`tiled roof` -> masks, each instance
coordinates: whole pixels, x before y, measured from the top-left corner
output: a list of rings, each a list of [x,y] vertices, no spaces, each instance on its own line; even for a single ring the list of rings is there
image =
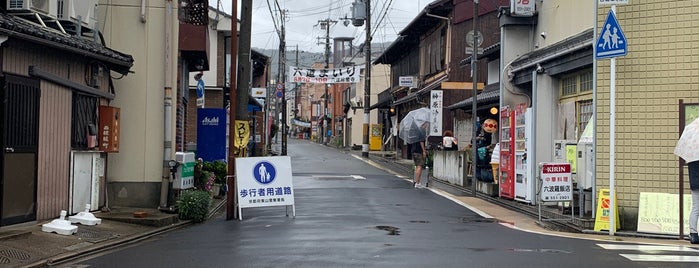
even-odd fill
[[[125,74],[133,65],[133,57],[106,47],[100,44],[82,38],[61,33],[53,29],[36,24],[16,16],[0,12],[0,34],[9,36],[10,39],[16,38],[68,51],[108,63],[112,70]]]
[[[495,83],[486,86],[482,92],[477,95],[477,105],[486,104],[490,104],[499,101],[500,96],[499,87],[499,83]],[[473,101],[473,97],[460,101],[445,108],[449,110],[462,109],[467,111],[471,111]]]

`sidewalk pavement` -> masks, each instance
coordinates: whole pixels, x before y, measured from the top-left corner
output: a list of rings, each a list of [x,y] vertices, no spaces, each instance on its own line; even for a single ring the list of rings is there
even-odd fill
[[[93,254],[139,242],[159,234],[187,226],[191,222],[177,220],[177,214],[167,214],[154,209],[124,208],[111,208],[110,212],[94,212],[95,216],[102,219],[102,223],[95,226],[79,226],[77,234],[67,236],[41,231],[41,225],[50,221],[21,224],[0,228],[0,267],[47,267],[67,262],[89,254]],[[549,226],[542,226],[536,217],[514,210],[480,197],[465,196],[445,189],[436,180],[426,189],[452,200],[480,214],[484,217],[509,227],[525,231],[557,236],[599,240],[600,241],[620,241],[661,245],[690,246],[688,241],[666,236],[655,237],[620,233],[614,236],[602,233],[595,234],[552,230]],[[363,158],[360,151],[344,151],[372,165],[387,171],[406,180],[406,183],[412,183],[412,161],[405,159],[395,159],[395,155],[376,153],[371,153],[369,159]],[[215,198],[210,210],[210,218],[218,213],[225,213],[225,199]],[[132,214],[137,211],[149,213],[145,219],[135,219]]]

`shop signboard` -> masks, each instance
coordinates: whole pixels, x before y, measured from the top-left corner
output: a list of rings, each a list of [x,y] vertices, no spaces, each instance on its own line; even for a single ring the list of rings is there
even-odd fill
[[[571,168],[571,163],[542,163],[540,173],[541,179],[540,200],[544,202],[550,202],[573,201],[573,192]]]
[[[224,161],[227,159],[226,152],[226,129],[227,131],[226,122],[227,118],[226,109],[218,108],[201,108],[197,110],[197,157],[205,161],[211,161],[220,160]]]

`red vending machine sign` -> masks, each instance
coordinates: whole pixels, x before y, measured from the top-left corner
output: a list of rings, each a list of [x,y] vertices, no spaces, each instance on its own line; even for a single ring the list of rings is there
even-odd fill
[[[501,119],[500,126],[501,124],[500,151],[500,163],[499,194],[501,198],[514,199],[515,194],[514,187],[515,170],[514,163],[515,151],[514,112],[509,109],[510,108],[506,106],[501,109]]]

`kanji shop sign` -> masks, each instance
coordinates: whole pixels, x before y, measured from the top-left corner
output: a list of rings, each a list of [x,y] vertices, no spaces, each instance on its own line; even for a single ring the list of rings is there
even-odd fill
[[[571,169],[571,163],[543,163],[541,170],[541,184],[540,195],[541,201],[546,202],[573,201],[573,193]]]
[[[340,68],[323,69],[307,68],[297,67],[291,66],[289,70],[289,82],[298,83],[319,83],[323,84],[344,83],[355,83],[359,82],[359,76],[362,68],[356,66],[352,66]]]

